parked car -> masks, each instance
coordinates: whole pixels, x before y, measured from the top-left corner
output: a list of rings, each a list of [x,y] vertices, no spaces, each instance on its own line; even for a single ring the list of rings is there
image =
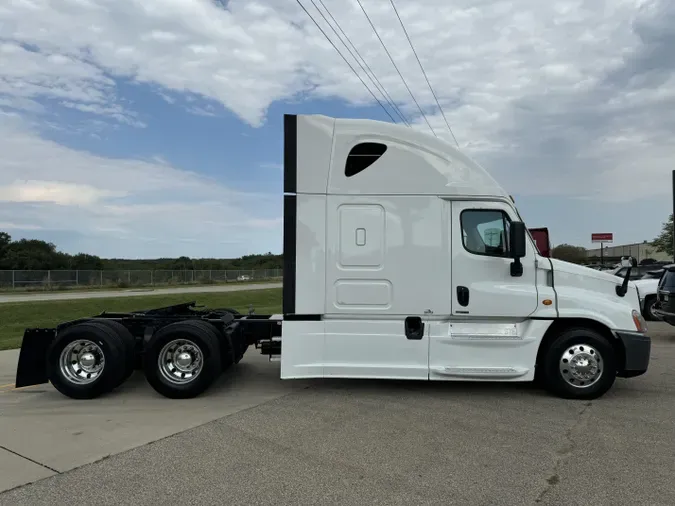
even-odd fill
[[[641,266],[632,266],[629,280],[638,280],[642,278],[645,274],[656,269],[653,265],[643,265]],[[611,271],[611,273],[619,277],[624,278],[628,269],[628,266],[620,266]]]
[[[658,318],[672,325],[675,325],[675,263],[665,267],[662,275],[658,283],[656,302],[653,311]]]
[[[639,296],[641,311],[645,320],[662,320],[675,326],[675,318],[664,319],[658,312],[659,307],[658,294],[662,282],[667,282],[663,279],[665,274],[668,273],[668,277],[672,278],[671,270],[675,269],[675,264],[666,264],[656,269],[652,263],[652,269],[647,271],[641,279],[634,281]]]
[[[646,321],[655,321],[660,319],[654,312],[656,301],[657,303],[657,294],[659,282],[659,278],[645,278],[633,281],[638,291],[641,312]]]

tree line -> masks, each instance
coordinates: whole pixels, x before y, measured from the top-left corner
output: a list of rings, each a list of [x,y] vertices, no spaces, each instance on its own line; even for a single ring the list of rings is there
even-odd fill
[[[230,259],[203,258],[193,259],[187,257],[150,259],[106,259],[93,255],[82,253],[73,255],[59,251],[55,244],[37,239],[24,239],[14,240],[7,232],[0,232],[0,270],[104,270],[229,270],[281,269],[283,265],[282,256],[269,253],[244,256],[240,258]]]
[[[283,257],[272,253],[249,255],[233,259],[224,259],[208,258],[192,259],[184,256],[176,258],[140,259],[104,259],[94,255],[80,253],[73,255],[59,251],[53,243],[35,239],[12,240],[10,234],[0,231],[0,269],[13,270],[57,270],[62,269],[99,270],[238,270],[283,269]],[[576,263],[586,263],[588,259],[585,248],[568,244],[560,244],[551,250],[552,257]],[[651,243],[657,250],[673,256],[673,214],[670,214],[669,219],[662,224],[662,231]]]

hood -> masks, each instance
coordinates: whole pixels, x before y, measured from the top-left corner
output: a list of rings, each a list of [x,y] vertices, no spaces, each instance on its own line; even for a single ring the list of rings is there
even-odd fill
[[[591,268],[557,259],[550,259],[554,272],[555,286],[565,285],[595,292],[609,297],[613,300],[617,299],[625,301],[637,300],[638,296],[637,288],[634,281],[629,281],[627,296],[619,298],[616,294],[616,287],[623,283],[623,278],[607,272],[598,271]]]
[[[553,284],[557,297],[557,308],[560,317],[577,317],[588,318],[604,324],[611,329],[635,329],[632,311],[640,311],[640,302],[637,288],[634,281],[629,281],[627,293],[622,297],[617,295],[616,290],[623,282],[623,278],[615,275],[557,259],[550,259],[553,270]]]
[[[558,259],[550,258],[554,271],[561,272],[575,276],[581,276],[585,278],[591,278],[606,281],[615,284],[622,284],[623,278],[610,273],[613,271],[601,271],[584,266],[565,261]]]

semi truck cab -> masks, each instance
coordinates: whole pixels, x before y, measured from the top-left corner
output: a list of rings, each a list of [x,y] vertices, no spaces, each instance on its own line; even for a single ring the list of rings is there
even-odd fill
[[[650,344],[634,284],[606,273],[542,256],[526,229],[511,197],[485,170],[447,142],[402,126],[367,120],[336,119],[318,115],[290,116],[285,117],[284,296],[281,365],[281,378],[333,377],[462,380],[532,381],[537,376],[562,396],[590,398],[610,388],[615,376],[633,376],[645,373],[649,360]]]

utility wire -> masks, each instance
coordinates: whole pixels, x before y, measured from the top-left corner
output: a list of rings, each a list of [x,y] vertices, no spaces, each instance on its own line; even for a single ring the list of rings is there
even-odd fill
[[[389,0],[397,17],[402,27],[407,39],[416,58],[424,76],[437,104],[450,133],[452,136],[457,146],[459,147],[457,140],[448,122],[444,112],[434,91],[431,85],[426,73],[418,56],[411,40],[395,5],[393,0]]]
[[[382,45],[389,58],[402,80],[404,84],[412,98],[433,134],[438,137],[429,122],[428,119],[417,101],[411,91],[389,52],[371,20],[364,8],[360,0],[356,0],[366,17],[372,28]]]
[[[295,0],[302,9],[309,17],[313,21],[316,26],[333,48],[342,58],[356,76],[366,88],[384,111],[395,124],[396,121],[379,99],[375,95],[358,73],[347,60],[330,38],[326,34],[309,12],[305,8],[299,0]]]
[[[307,10],[304,6],[299,0],[295,0],[310,18],[328,41],[342,58],[345,62],[359,79],[366,88],[394,123],[397,121],[393,117],[359,75],[349,62],[330,39],[311,14]]]
[[[367,68],[373,76],[370,76],[364,67],[337,33],[330,23],[324,18],[326,21],[343,43],[350,53],[359,64],[361,68],[375,85],[405,124],[410,127],[410,123],[405,117],[377,77],[372,69],[361,55],[356,47],[341,27],[328,8],[324,3],[323,0],[318,0],[321,4],[342,34],[354,50],[356,54]]]

